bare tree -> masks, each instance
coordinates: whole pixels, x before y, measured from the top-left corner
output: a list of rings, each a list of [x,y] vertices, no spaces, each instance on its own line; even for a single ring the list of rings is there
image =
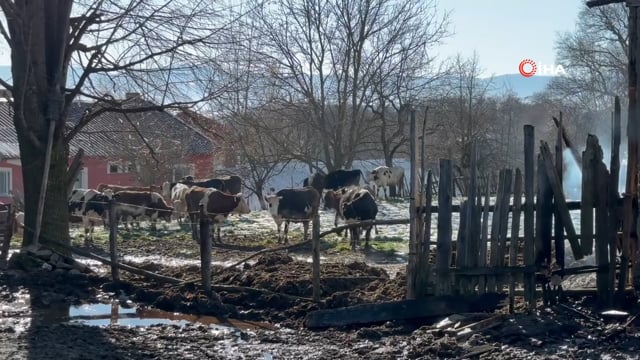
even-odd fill
[[[550,86],[555,96],[564,99],[565,103],[571,101],[581,106],[596,110],[608,108],[612,102],[612,97],[624,93],[626,89],[628,42],[627,22],[628,18],[628,9],[623,3],[589,9],[585,5],[578,15],[577,27],[574,31],[560,35],[556,43],[557,57],[567,73],[566,76],[556,76]]]
[[[375,82],[391,80],[395,76],[415,77],[417,72],[409,74],[407,63],[415,60],[426,48],[442,35],[446,18],[438,15],[433,1],[351,0],[346,1],[314,0],[295,1],[285,0],[260,7],[253,14],[262,41],[260,54],[262,60],[275,70],[269,74],[275,79],[275,84],[287,94],[279,100],[291,107],[302,106],[302,112],[308,113],[308,118],[299,118],[290,125],[304,129],[309,136],[320,140],[317,148],[310,151],[300,151],[297,141],[291,144],[284,139],[281,143],[293,157],[314,167],[313,160],[306,156],[315,156],[329,170],[350,166],[363,147],[363,143],[371,134],[370,118],[366,110],[367,105],[372,103],[372,87]]]
[[[40,196],[47,144],[52,143],[49,179],[44,198],[47,210],[42,223],[41,236],[45,242],[50,239],[68,242],[67,190],[75,178],[73,169],[77,169],[80,159],[75,159],[69,172],[69,142],[94,118],[103,112],[112,111],[124,113],[163,109],[168,107],[189,104],[211,97],[215,92],[211,87],[212,82],[201,73],[201,68],[214,66],[225,41],[224,34],[227,18],[220,18],[220,9],[213,2],[189,0],[75,0],[1,0],[0,9],[4,17],[0,33],[11,50],[12,80],[0,83],[13,93],[14,120],[21,152],[22,167],[25,196],[25,226],[24,247],[33,243],[38,200]],[[76,126],[68,127],[66,121],[69,108],[78,95],[99,101],[105,105],[85,114]],[[114,97],[104,95],[105,91],[118,92],[124,89],[144,93],[155,100],[155,104],[147,107],[122,107]],[[202,82],[180,87],[189,77],[192,81],[195,74]],[[52,139],[48,140],[48,129],[51,123],[55,126]]]

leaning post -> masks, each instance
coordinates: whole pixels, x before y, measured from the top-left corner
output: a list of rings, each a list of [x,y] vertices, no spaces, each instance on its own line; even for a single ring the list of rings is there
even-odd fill
[[[319,252],[320,244],[320,225],[319,214],[316,212],[313,217],[312,226],[312,275],[313,297],[314,301],[319,301],[321,292],[320,285],[320,250]]]
[[[109,245],[111,264],[111,269],[112,277],[114,282],[120,282],[119,270],[117,260],[117,219],[115,209],[115,199],[111,198],[108,203],[109,232]]]
[[[201,269],[202,283],[205,291],[210,293],[211,289],[211,233],[210,220],[206,214],[204,207],[204,205],[200,204],[200,217],[199,221],[200,227],[200,241],[201,263]]]

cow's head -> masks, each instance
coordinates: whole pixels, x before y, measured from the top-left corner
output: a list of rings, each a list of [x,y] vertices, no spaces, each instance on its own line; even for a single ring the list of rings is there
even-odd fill
[[[235,195],[236,201],[238,201],[238,205],[236,207],[233,212],[239,214],[249,214],[251,211],[247,201],[242,194],[243,193],[239,193]]]
[[[327,190],[324,196],[324,210],[331,209],[337,210],[339,205],[340,199],[342,193],[341,190],[336,191],[332,190]]]
[[[170,198],[171,194],[171,185],[168,181],[164,181],[161,187],[161,191],[162,195],[166,198]]]
[[[282,196],[273,195],[269,195],[265,197],[265,200],[268,205],[269,211],[272,216],[278,216],[278,211],[279,203],[282,198]]]

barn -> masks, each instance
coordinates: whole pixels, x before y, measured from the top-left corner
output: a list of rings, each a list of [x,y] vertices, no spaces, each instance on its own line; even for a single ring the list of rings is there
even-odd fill
[[[141,112],[128,112],[127,109],[140,108],[155,109],[155,105],[136,93],[127,93],[121,107],[115,111],[103,111],[104,104],[93,102],[78,102],[73,104],[68,115],[67,126],[70,131],[88,114],[100,113],[78,133],[70,143],[70,152],[72,158],[80,149],[84,150],[83,165],[73,188],[94,188],[101,183],[124,185],[141,185],[160,184],[163,179],[175,180],[187,175],[202,178],[213,176],[216,168],[222,167],[228,159],[219,140],[210,131],[204,132],[181,112],[171,113],[167,111],[152,110]],[[0,104],[0,202],[10,203],[20,198],[23,190],[20,153],[12,118],[11,104],[3,100]]]

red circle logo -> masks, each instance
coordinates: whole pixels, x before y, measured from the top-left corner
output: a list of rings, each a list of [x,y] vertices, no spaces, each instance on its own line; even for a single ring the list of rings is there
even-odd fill
[[[533,60],[529,59],[525,59],[520,62],[519,67],[519,71],[521,75],[525,77],[529,77],[533,76],[536,72],[537,68],[536,64]],[[524,70],[526,65],[530,65],[532,68],[528,71]]]

